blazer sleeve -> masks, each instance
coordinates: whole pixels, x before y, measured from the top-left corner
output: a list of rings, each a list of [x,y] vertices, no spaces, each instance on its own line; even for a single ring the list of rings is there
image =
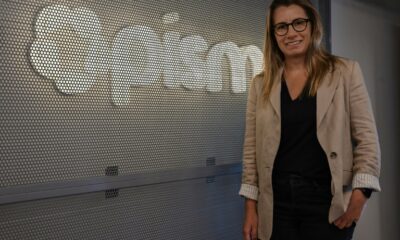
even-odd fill
[[[244,138],[243,155],[242,185],[239,194],[249,199],[258,200],[258,176],[256,160],[256,112],[257,94],[255,82],[256,82],[257,76],[251,80],[250,88],[248,93],[246,115],[245,134]]]
[[[349,93],[350,99],[350,119],[351,133],[353,144],[353,155],[354,159],[353,170],[353,179],[352,184],[353,188],[370,188],[376,191],[380,191],[381,190],[379,182],[380,168],[380,149],[377,131],[375,121],[371,104],[360,67],[358,63],[354,61],[350,81],[350,89]]]

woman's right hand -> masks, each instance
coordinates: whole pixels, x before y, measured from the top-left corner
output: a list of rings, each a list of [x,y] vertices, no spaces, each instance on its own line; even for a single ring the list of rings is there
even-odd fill
[[[257,201],[250,199],[246,198],[245,203],[245,215],[243,227],[243,239],[246,240],[257,240],[258,224],[257,205]]]

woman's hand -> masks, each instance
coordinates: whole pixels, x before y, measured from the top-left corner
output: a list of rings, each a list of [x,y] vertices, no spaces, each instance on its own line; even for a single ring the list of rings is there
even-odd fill
[[[361,215],[364,206],[367,201],[367,199],[364,195],[361,190],[357,189],[354,189],[351,196],[349,205],[347,211],[340,217],[336,220],[335,219],[334,223],[337,227],[341,229],[345,228],[350,227],[353,223],[358,221]]]
[[[246,240],[256,240],[257,238],[258,224],[257,205],[257,201],[250,199],[246,198],[245,203],[245,216],[243,228],[243,239]]]

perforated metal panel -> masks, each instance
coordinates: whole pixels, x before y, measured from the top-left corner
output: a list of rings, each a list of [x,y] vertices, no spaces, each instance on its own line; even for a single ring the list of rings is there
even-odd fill
[[[173,1],[126,0],[108,1],[11,1],[1,0],[0,147],[0,190],[26,185],[68,181],[105,175],[105,168],[117,165],[119,175],[155,172],[168,169],[187,169],[212,165],[221,165],[241,162],[244,120],[248,84],[252,76],[260,69],[261,55],[267,1],[235,1],[231,0]],[[20,203],[0,205],[0,231],[3,239],[223,239],[240,239],[241,201],[237,194],[240,176],[236,175],[122,189],[115,198],[105,199],[104,192]]]
[[[223,58],[222,71],[222,89],[214,91],[207,90],[206,84],[193,87],[198,80],[191,68],[201,69],[214,45],[229,42],[239,47],[252,45],[262,49],[265,2],[260,1],[24,1],[1,1],[2,6],[1,63],[1,174],[1,187],[92,176],[103,175],[106,166],[119,165],[120,174],[157,170],[167,168],[205,166],[207,157],[215,157],[217,164],[240,162],[246,91],[234,93],[232,89],[232,73],[228,58]],[[186,37],[186,52],[175,48],[173,42],[166,54],[172,62],[163,67],[161,52],[151,55],[146,53],[144,39],[151,39],[146,31],[156,34],[157,43],[149,42],[150,48],[162,43],[167,33],[180,35],[180,40]],[[246,85],[253,74],[252,61],[247,61]],[[169,67],[172,72],[172,87],[166,86],[165,73]],[[194,52],[200,60],[198,64],[187,59],[182,63],[180,56],[192,58],[189,54]],[[148,58],[156,55],[160,57],[152,68]],[[202,42],[202,38],[206,43],[202,49],[195,49]],[[205,69],[202,81],[208,81]],[[127,87],[117,87],[131,80]],[[147,65],[151,67],[144,70],[140,68]],[[144,29],[132,32],[139,26]],[[141,73],[150,70],[149,76]]]
[[[105,199],[104,194],[94,193],[68,197],[45,200],[41,200],[0,207],[1,214],[0,231],[3,239],[241,239],[241,227],[242,211],[238,211],[244,206],[237,198],[237,189],[240,179],[236,176],[229,177],[217,177],[215,183],[207,184],[202,180],[198,180],[133,188],[121,190],[119,198]],[[4,216],[8,216],[5,222]]]

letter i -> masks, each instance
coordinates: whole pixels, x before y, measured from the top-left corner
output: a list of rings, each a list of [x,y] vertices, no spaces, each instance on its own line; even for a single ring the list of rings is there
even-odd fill
[[[164,34],[163,39],[163,48],[162,61],[163,67],[164,85],[169,88],[175,88],[180,87],[181,80],[181,76],[183,69],[179,52],[180,48],[180,38],[181,34],[179,32],[169,31]],[[176,11],[163,15],[163,24],[172,24],[179,21],[179,15]]]

